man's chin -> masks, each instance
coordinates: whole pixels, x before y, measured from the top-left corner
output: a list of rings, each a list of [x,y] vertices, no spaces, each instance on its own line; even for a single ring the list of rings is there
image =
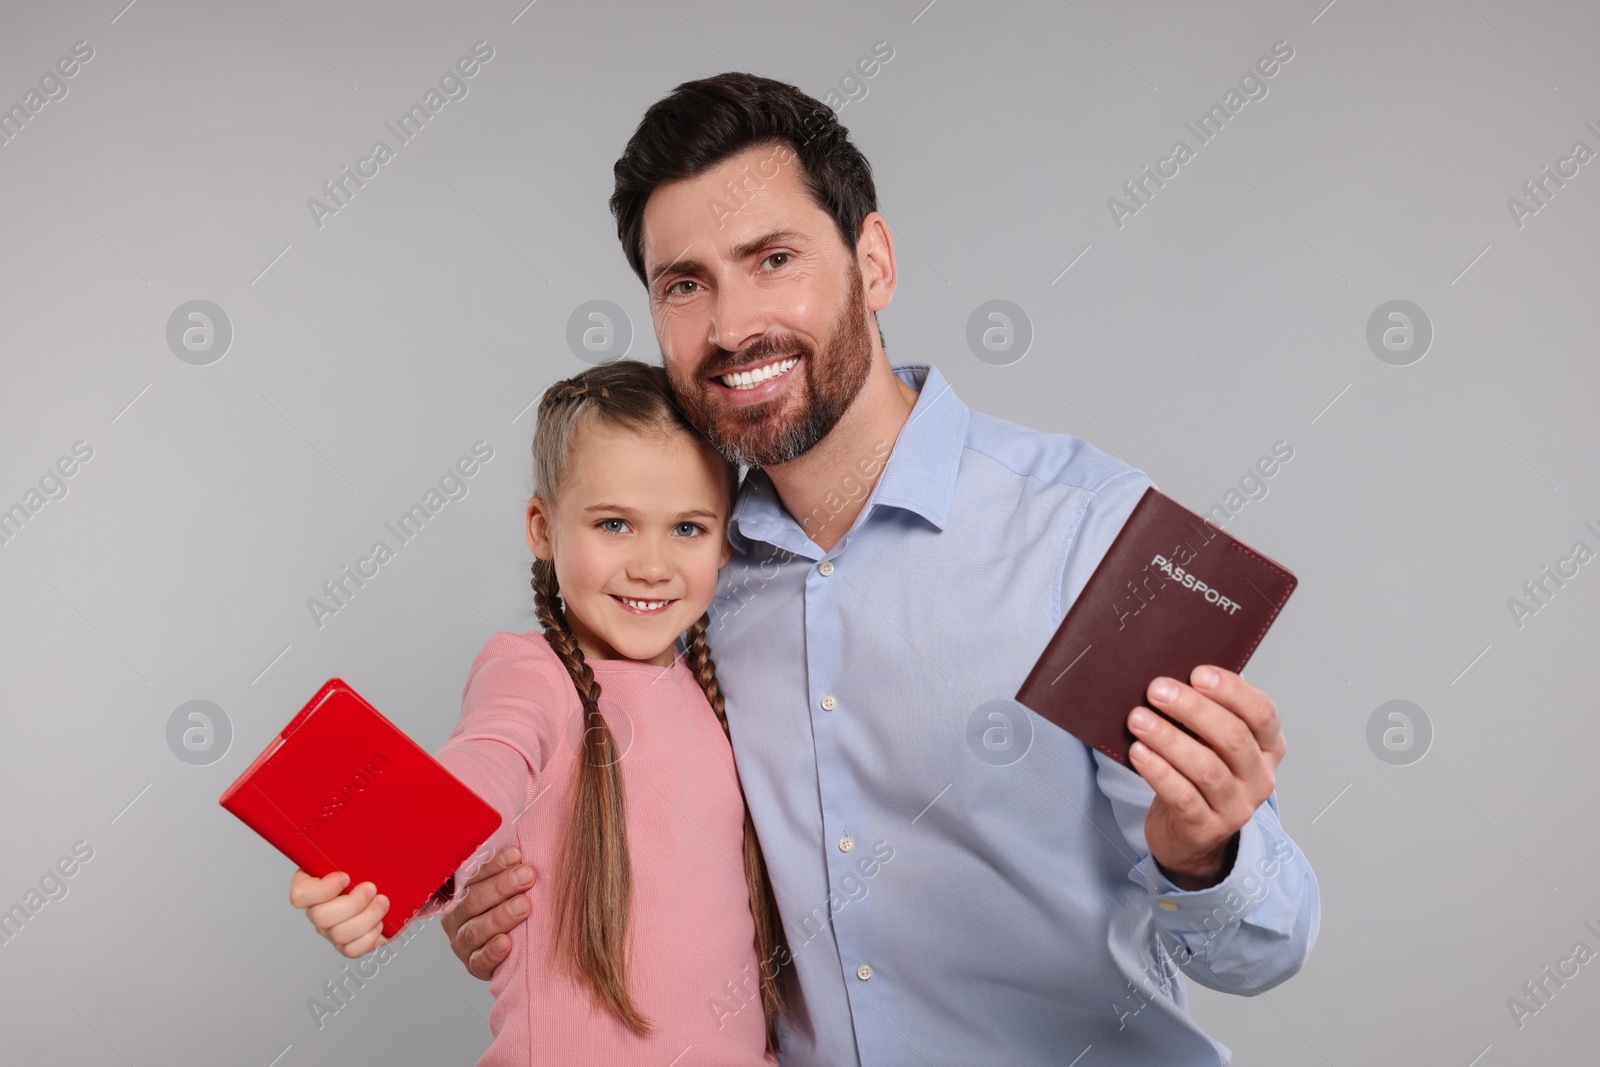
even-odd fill
[[[786,444],[793,439],[803,414],[799,415],[782,411],[778,399],[752,408],[722,409],[713,413],[707,436],[718,450],[729,459],[750,466],[764,467],[787,461]]]
[[[782,437],[786,424],[798,418],[797,413],[786,412],[785,397],[779,396],[755,404],[739,405],[728,402],[714,386],[708,386],[702,394],[700,412],[708,436],[714,441],[728,441],[742,445]]]

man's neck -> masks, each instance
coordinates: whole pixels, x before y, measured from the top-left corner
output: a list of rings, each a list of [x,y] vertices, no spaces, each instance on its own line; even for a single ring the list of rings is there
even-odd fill
[[[877,350],[863,387],[829,434],[805,454],[785,464],[765,469],[784,507],[822,550],[830,551],[854,524],[882,472],[897,438],[917,400],[918,392],[895,375],[884,352]]]

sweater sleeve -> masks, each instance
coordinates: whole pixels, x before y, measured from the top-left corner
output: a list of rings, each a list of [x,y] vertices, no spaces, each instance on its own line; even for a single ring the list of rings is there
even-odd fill
[[[450,911],[465,895],[467,881],[500,849],[515,842],[518,821],[542,792],[540,779],[556,745],[560,743],[570,686],[565,672],[541,638],[498,633],[487,642],[470,668],[464,690],[461,718],[436,756],[439,762],[500,814],[500,828],[461,864],[451,878],[417,914],[419,920]]]

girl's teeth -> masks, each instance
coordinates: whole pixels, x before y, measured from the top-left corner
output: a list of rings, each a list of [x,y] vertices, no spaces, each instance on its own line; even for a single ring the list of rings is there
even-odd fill
[[[639,610],[655,610],[665,605],[668,601],[650,601],[634,600],[626,598],[619,598],[629,606]]]
[[[757,384],[786,372],[798,361],[794,357],[748,371],[722,376],[721,381],[730,388],[739,389],[753,388]]]

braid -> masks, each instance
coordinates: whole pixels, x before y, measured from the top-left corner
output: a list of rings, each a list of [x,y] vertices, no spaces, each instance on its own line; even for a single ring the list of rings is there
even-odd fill
[[[601,386],[591,394],[589,383],[575,378],[558,381],[548,388],[544,399],[547,404],[580,401],[592,395],[606,399],[610,397],[609,387]]]
[[[745,803],[743,854],[759,967],[759,984],[766,1025],[768,1051],[778,1051],[778,1018],[788,1012],[789,951],[753,820]],[[684,659],[687,666],[699,684],[731,744],[731,735],[725,709],[725,701],[715,674],[706,639],[710,619],[709,613],[702,616],[688,632]]]
[[[536,612],[546,639],[571,674],[581,700],[587,705],[600,699],[600,687],[579,646],[567,620],[553,564],[549,561],[534,560],[532,586],[534,591]]]
[[[631,882],[624,793],[616,741],[599,707],[601,689],[571,629],[562,603],[553,561],[534,560],[531,579],[537,614],[547,642],[566,668],[583,703],[583,735],[570,824],[566,839],[555,903],[557,951],[565,956],[575,975],[589,984],[596,1003],[612,1011],[633,1032],[647,1035],[653,1028],[634,1005],[628,986],[628,925]]]

